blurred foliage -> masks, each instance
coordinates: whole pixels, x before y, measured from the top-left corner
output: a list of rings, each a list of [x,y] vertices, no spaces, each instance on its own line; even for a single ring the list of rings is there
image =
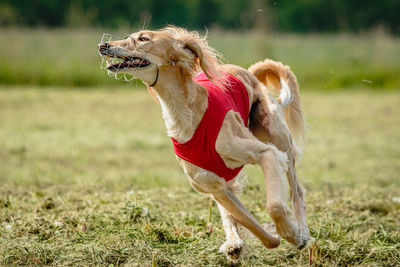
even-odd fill
[[[232,0],[228,1],[218,0],[116,0],[57,0],[0,0],[0,26],[16,25],[21,26],[49,26],[53,27],[68,26],[95,26],[117,28],[122,27],[148,27],[159,28],[169,23],[194,29],[204,29],[204,27],[217,27],[225,29],[252,29],[256,28],[271,29],[281,31],[306,32],[362,31],[370,29],[379,25],[384,27],[394,34],[400,34],[400,0],[384,0],[380,1],[366,0],[361,2],[357,0],[299,0],[295,1],[283,0]]]

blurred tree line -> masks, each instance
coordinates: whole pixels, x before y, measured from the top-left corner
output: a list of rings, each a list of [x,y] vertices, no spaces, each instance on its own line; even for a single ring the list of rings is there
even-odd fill
[[[400,34],[400,0],[394,0],[294,0],[152,0],[0,0],[0,26],[37,26],[60,27],[64,26],[121,27],[146,27],[157,28],[170,24],[196,29],[217,27],[225,29],[270,29],[279,31],[302,32],[312,32],[359,31],[368,30],[377,26],[383,27],[394,34]]]

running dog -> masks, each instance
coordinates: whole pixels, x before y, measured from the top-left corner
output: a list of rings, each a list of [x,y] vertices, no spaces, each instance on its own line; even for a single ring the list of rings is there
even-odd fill
[[[299,162],[306,136],[306,124],[304,120],[297,81],[290,68],[280,63],[267,59],[253,65],[247,70],[235,65],[221,64],[218,53],[196,32],[190,32],[181,28],[170,26],[157,31],[141,31],[130,35],[122,40],[98,43],[98,53],[105,58],[119,59],[118,63],[108,64],[107,68],[110,73],[126,73],[143,81],[152,95],[160,103],[168,134],[171,138],[177,159],[195,190],[212,195],[218,206],[226,236],[226,242],[219,248],[231,261],[238,261],[243,251],[244,244],[238,233],[238,222],[250,231],[268,248],[274,248],[280,245],[280,236],[300,249],[304,248],[309,238],[309,232],[305,217],[305,192],[297,177],[295,163]],[[245,164],[258,164],[262,169],[265,177],[267,201],[267,210],[274,222],[276,229],[274,234],[266,231],[248,211],[236,196],[241,193],[242,187],[238,180],[240,171]],[[288,184],[290,189],[291,209],[288,203]]]

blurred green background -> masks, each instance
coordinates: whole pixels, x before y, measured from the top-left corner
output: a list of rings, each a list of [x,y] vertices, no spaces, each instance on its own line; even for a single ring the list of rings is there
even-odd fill
[[[107,0],[0,0],[0,266],[7,266],[232,266],[218,250],[225,237],[216,206],[209,206],[209,196],[194,192],[174,157],[171,143],[166,134],[160,110],[139,81],[128,83],[109,78],[101,68],[96,46],[104,33],[111,33],[116,40],[140,29],[157,29],[170,23],[207,34],[209,43],[224,55],[225,62],[239,65],[246,68],[258,61],[270,58],[290,66],[299,80],[302,102],[309,128],[308,141],[298,173],[301,181],[307,190],[307,218],[311,234],[317,240],[301,251],[295,250],[286,241],[276,250],[266,250],[258,240],[244,237],[249,247],[241,266],[399,266],[400,262],[400,174],[400,15],[400,1],[310,0],[285,1],[203,0]],[[265,185],[260,168],[247,165],[248,182],[241,199],[250,212],[263,224],[269,221],[265,207]]]
[[[60,1],[40,0],[31,1],[13,0],[0,0],[0,39],[2,46],[0,53],[0,84],[7,85],[72,86],[95,86],[116,84],[115,80],[109,79],[99,68],[99,61],[96,51],[96,45],[100,40],[103,32],[111,33],[117,39],[142,28],[156,29],[171,24],[202,32],[209,31],[209,42],[225,56],[225,62],[241,65],[246,68],[257,61],[269,58],[283,62],[292,67],[297,76],[303,89],[330,90],[353,88],[395,89],[400,88],[400,42],[398,36],[400,32],[400,1],[389,0],[379,1],[325,1],[309,0],[291,1],[233,0],[228,2],[220,0],[199,0],[189,1],[181,0],[91,1],[69,0]]]
[[[65,0],[61,1],[45,0],[34,0],[30,1],[18,0],[2,0],[0,8],[0,25],[7,25],[50,26],[55,27],[69,26],[134,27],[148,25],[159,28],[169,23],[193,29],[204,29],[204,27],[219,27],[225,29],[238,29],[261,28],[267,26],[280,31],[305,32],[325,32],[369,30],[377,25],[385,26],[391,33],[400,34],[399,22],[400,2],[395,0],[383,0],[378,2],[370,0],[361,1],[353,0],[299,0],[295,1],[285,0],[187,0],[85,0]]]

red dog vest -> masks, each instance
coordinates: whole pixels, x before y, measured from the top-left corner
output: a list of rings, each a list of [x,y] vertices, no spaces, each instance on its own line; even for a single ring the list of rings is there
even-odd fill
[[[243,166],[238,168],[232,169],[227,167],[221,157],[217,152],[215,148],[215,144],[226,113],[230,110],[240,113],[245,126],[247,127],[248,123],[249,109],[249,100],[247,90],[239,79],[230,74],[226,73],[226,80],[224,88],[220,88],[210,81],[203,72],[194,78],[194,81],[206,88],[208,92],[208,105],[204,115],[195,132],[191,139],[184,143],[180,143],[172,138],[173,146],[176,155],[185,160],[197,166],[212,172],[228,181],[238,175]]]

